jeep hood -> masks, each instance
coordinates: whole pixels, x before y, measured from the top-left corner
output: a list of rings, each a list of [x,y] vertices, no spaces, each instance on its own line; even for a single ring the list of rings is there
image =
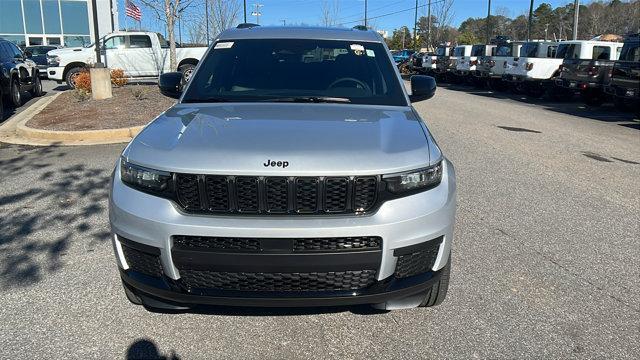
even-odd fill
[[[179,104],[169,109],[146,127],[125,149],[123,156],[132,163],[160,170],[191,173],[242,175],[363,175],[391,173],[423,167],[429,164],[429,145],[426,129],[409,107],[371,106],[342,104],[246,103],[225,104]],[[288,162],[288,168],[265,166],[267,160]]]

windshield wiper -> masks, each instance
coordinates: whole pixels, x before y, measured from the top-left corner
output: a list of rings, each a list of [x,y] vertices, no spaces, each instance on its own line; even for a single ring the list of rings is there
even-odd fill
[[[266,102],[301,102],[322,103],[349,103],[352,101],[348,98],[334,97],[329,97],[307,96],[300,96],[298,97],[283,97],[264,99],[259,101]]]
[[[224,98],[216,97],[210,97],[208,98],[203,98],[187,99],[186,98],[184,102],[191,103],[197,103],[216,102],[231,102],[232,100]]]

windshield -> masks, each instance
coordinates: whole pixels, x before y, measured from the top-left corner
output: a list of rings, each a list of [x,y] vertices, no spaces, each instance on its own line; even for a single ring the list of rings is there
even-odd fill
[[[446,54],[446,47],[438,47],[436,50],[436,55],[439,56],[445,56]]]
[[[299,39],[243,39],[217,42],[202,63],[183,97],[183,102],[234,101],[296,101],[302,98],[361,104],[406,106],[407,102],[393,66],[383,45],[378,43],[347,41]]]
[[[496,56],[512,56],[512,44],[504,44],[498,46],[495,52]]]
[[[539,44],[540,43],[526,43],[521,47],[520,52],[520,56],[523,57],[536,57],[537,55],[537,51]]]
[[[578,44],[560,44],[557,49],[555,58],[570,59],[578,59],[580,54],[580,45]]]
[[[454,55],[455,57],[459,57],[464,56],[465,51],[465,47],[456,47],[454,51]]]
[[[485,45],[474,45],[472,48],[471,52],[471,56],[484,56],[485,54]]]
[[[628,42],[623,45],[622,51],[619,59],[625,61],[633,61],[637,62],[640,61],[640,42]]]

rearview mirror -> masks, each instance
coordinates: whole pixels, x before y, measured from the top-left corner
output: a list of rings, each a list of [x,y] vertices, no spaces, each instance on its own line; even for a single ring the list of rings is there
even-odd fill
[[[181,72],[171,72],[160,75],[158,83],[159,88],[161,93],[166,96],[174,98],[179,98],[182,93],[182,78],[183,76]]]
[[[434,78],[430,76],[422,75],[415,75],[410,78],[411,88],[411,94],[409,97],[411,102],[415,102],[424,100],[429,99],[434,96],[436,89],[436,82]]]

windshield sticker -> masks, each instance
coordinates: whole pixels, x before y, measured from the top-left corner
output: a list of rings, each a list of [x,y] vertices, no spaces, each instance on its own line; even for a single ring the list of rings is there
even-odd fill
[[[359,44],[352,44],[351,43],[350,48],[356,55],[363,55],[365,51],[365,47]]]
[[[375,57],[375,52],[373,50],[369,49],[367,49],[366,52],[367,56],[371,57]]]
[[[234,42],[219,42],[215,45],[214,49],[227,49],[231,48],[234,44]]]

